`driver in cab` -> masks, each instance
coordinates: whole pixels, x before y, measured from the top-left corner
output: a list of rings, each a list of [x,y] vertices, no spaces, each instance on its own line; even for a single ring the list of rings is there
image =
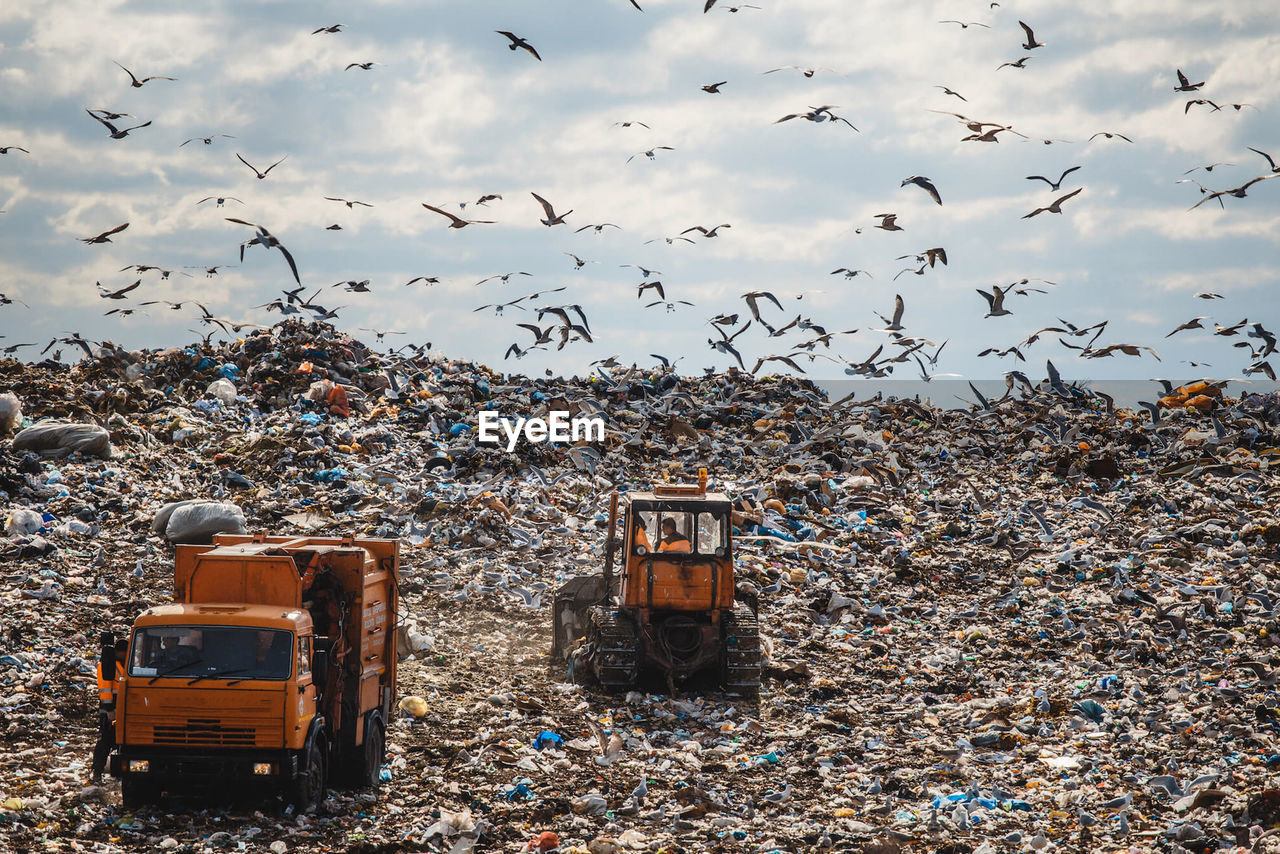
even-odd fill
[[[662,523],[663,536],[658,547],[658,552],[669,552],[690,553],[691,545],[687,537],[680,533],[674,520],[670,518],[665,518]]]

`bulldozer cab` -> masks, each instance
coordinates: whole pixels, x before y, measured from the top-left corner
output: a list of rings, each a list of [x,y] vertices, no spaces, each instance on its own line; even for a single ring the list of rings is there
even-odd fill
[[[733,606],[733,573],[730,520],[731,504],[726,496],[711,495],[667,497],[661,487],[653,493],[636,494],[629,503],[624,514],[625,537],[621,563],[619,594],[623,606],[684,611],[706,611]]]

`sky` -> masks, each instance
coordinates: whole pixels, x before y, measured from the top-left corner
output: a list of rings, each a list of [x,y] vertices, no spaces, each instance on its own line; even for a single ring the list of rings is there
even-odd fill
[[[257,232],[226,217],[261,225],[293,255],[309,302],[336,311],[335,326],[382,348],[418,343],[507,372],[585,374],[596,359],[652,365],[661,353],[687,372],[737,363],[707,343],[721,337],[710,318],[738,314],[734,345],[749,369],[764,356],[788,355],[815,380],[839,379],[883,345],[880,358],[905,351],[884,329],[902,295],[901,335],[928,339],[916,357],[945,345],[930,373],[988,380],[1016,368],[1038,379],[1051,359],[1067,380],[1243,375],[1262,339],[1212,334],[1243,319],[1280,329],[1280,180],[1189,209],[1205,196],[1274,173],[1258,149],[1280,160],[1280,14],[1272,0],[1130,0],[1124,3],[789,0],[721,0],[705,13],[699,0],[589,0],[425,0],[354,3],[54,1],[0,6],[0,146],[17,146],[0,156],[0,318],[0,348],[32,342],[14,355],[32,361],[51,339],[73,333],[134,349],[235,337],[202,318],[270,326],[282,315],[263,307],[297,285],[280,250],[243,244]],[[1049,332],[1004,358],[992,355],[1064,320],[1081,328],[1107,320],[1093,347],[1122,343],[1155,348],[1089,360],[1065,346],[1091,340]],[[537,307],[580,305],[592,338],[559,345],[561,321]],[[982,291],[1029,280],[1003,302],[1010,315],[989,317]],[[87,110],[127,113],[115,126],[150,124],[116,140]],[[952,114],[1013,129],[982,143]],[[536,339],[520,322],[550,330],[550,342],[520,358],[503,355]],[[777,119],[826,105],[846,122]],[[801,325],[771,336],[798,316],[834,334],[827,348]],[[424,204],[487,223],[455,229]],[[534,192],[549,200],[566,223],[547,227]],[[942,246],[949,263],[922,267],[914,255]],[[501,29],[523,36],[542,58],[509,47]],[[892,365],[894,380],[920,376],[915,359]],[[756,321],[742,294],[770,292],[783,308],[762,297]],[[1024,215],[1078,189],[1057,214]],[[562,287],[502,310],[475,309]],[[881,213],[896,213],[900,232],[876,228]],[[936,202],[909,177],[927,177],[943,199]],[[1203,88],[1176,92],[1178,68]],[[1023,20],[1044,46],[1024,50]],[[107,243],[81,242],[128,221]],[[794,372],[781,362],[765,362],[759,374]],[[1166,333],[1200,315],[1204,329]],[[138,77],[163,76],[135,89],[122,65]],[[711,238],[686,229],[727,224]],[[120,300],[99,295],[142,282]],[[348,292],[341,283],[367,281],[368,293]]]

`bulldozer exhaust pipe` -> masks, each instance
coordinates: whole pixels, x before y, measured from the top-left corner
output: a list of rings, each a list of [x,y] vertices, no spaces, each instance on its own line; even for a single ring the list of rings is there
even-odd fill
[[[618,496],[616,490],[611,495],[608,523],[606,530],[606,548],[603,574],[604,588],[602,603],[607,603],[612,593],[616,522],[618,503]]]

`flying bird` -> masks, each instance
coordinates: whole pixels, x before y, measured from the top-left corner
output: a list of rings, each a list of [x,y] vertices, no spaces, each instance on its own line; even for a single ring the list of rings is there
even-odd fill
[[[240,244],[240,259],[243,263],[244,249],[249,245],[261,245],[268,249],[277,248],[284,257],[292,273],[296,283],[300,284],[300,280],[297,267],[294,258],[284,245],[263,226],[235,218],[224,218],[228,221],[256,229],[257,233],[254,237]]]
[[[842,267],[835,270],[831,271],[830,275],[834,275],[843,273],[846,279],[851,279],[860,274],[868,276],[870,278],[872,277],[870,273],[864,270],[858,269],[853,269],[845,267]]]
[[[105,290],[99,281],[95,283],[98,288],[100,297],[104,299],[111,299],[116,300],[125,299],[125,295],[139,287],[141,283],[140,278],[133,283],[118,290],[112,291]]]
[[[1056,181],[1052,181],[1046,177],[1038,175],[1026,176],[1026,180],[1041,180],[1048,184],[1052,190],[1056,191],[1060,189],[1061,184],[1064,178],[1069,174],[1081,168],[1080,166],[1075,166],[1064,170]]]
[[[730,336],[718,325],[713,324],[713,328],[720,334],[721,340],[708,339],[708,343],[711,348],[734,357],[743,371],[745,371],[745,365],[739,352],[733,345],[734,340],[751,326],[751,321],[748,321],[743,327]]]
[[[1051,212],[1057,214],[1061,214],[1061,204],[1078,194],[1082,191],[1083,187],[1080,187],[1070,193],[1055,200],[1049,206],[1037,208],[1021,218],[1030,218],[1044,212]]]
[[[17,146],[0,146],[0,155],[7,154],[12,150],[20,151],[27,154],[31,153],[27,149]]]
[[[494,31],[505,36],[510,42],[508,48],[512,51],[519,49],[523,49],[539,61],[542,61],[540,56],[534,47],[523,38],[518,36],[511,32],[507,31]]]
[[[1130,143],[1134,142],[1130,138],[1122,134],[1111,132],[1099,132],[1094,134],[1090,137],[1090,141],[1099,136],[1103,136],[1107,139],[1118,138]]]
[[[559,215],[556,214],[551,204],[547,200],[535,193],[530,193],[539,203],[543,209],[546,218],[541,220],[542,224],[549,227],[561,224],[565,224],[565,217],[574,211],[571,210]]]
[[[1164,337],[1168,338],[1180,331],[1195,329],[1204,329],[1200,322],[1208,317],[1202,316],[1196,317],[1179,325]]]
[[[1239,198],[1245,198],[1247,194],[1247,189],[1257,182],[1277,177],[1280,173],[1273,173],[1257,177],[1238,187],[1226,190],[1211,192],[1203,196],[1203,198],[1187,210],[1192,210],[1209,200],[1213,199],[1217,199],[1221,202],[1221,197],[1226,196],[1233,196]]]
[[[643,122],[632,120],[627,121],[621,121],[615,122],[613,126],[616,127],[628,128],[633,125],[637,125],[651,130],[650,126]]]
[[[889,231],[902,231],[904,229],[896,224],[897,214],[891,213],[887,214],[878,214],[874,216],[883,220],[874,227]]]
[[[878,331],[887,331],[896,332],[901,331],[905,328],[901,325],[901,321],[905,306],[901,295],[895,295],[894,313],[891,320],[881,315],[877,312],[877,316],[886,324],[885,328]]]
[[[597,261],[589,259],[584,259],[580,258],[575,254],[567,252],[562,253],[565,254],[573,259],[575,264],[575,270],[580,269],[588,263],[598,263]]]
[[[676,150],[672,147],[663,145],[664,146],[657,146],[651,149],[634,154],[627,158],[628,163],[636,157],[643,155],[650,160],[655,160],[655,150]]]
[[[967,103],[967,98],[955,91],[945,86],[939,85],[935,85],[934,88],[939,88],[943,90],[946,95],[954,96]]]
[[[647,281],[642,283],[638,286],[637,299],[641,298],[646,290],[651,289],[656,290],[660,298],[666,300],[662,282],[656,280],[654,281]]]
[[[1255,148],[1250,147],[1247,149],[1260,155],[1266,159],[1269,165],[1270,169],[1273,173],[1280,173],[1280,168],[1269,154]]]
[[[449,228],[456,229],[463,228],[470,224],[493,224],[494,221],[472,220],[465,220],[451,213],[436,207],[423,203],[423,207],[446,217],[451,220]]]
[[[1196,105],[1206,105],[1211,107],[1213,111],[1220,111],[1221,107],[1210,99],[1189,99],[1184,106],[1184,116],[1188,113],[1191,106]]]
[[[833,113],[834,105],[825,105],[817,107],[810,107],[809,111],[804,113],[794,113],[786,115],[775,121],[774,124],[785,122],[797,118],[801,118],[814,123],[820,123],[827,121],[834,123],[838,121],[843,122],[855,131],[861,132],[846,119]]]
[[[140,80],[128,69],[119,63],[112,61],[119,67],[126,71],[131,80],[131,86],[134,88],[140,88],[146,83],[153,80],[163,80],[172,81],[176,78],[157,76],[152,76],[146,77]]]
[[[79,238],[80,242],[88,244],[99,244],[111,242],[110,236],[118,233],[129,227],[129,222],[125,223],[103,232],[93,237],[87,238]]]
[[[325,199],[342,203],[346,205],[350,209],[355,205],[359,205],[367,207],[374,207],[372,204],[357,200],[349,200],[341,198],[331,197],[324,197]]]
[[[515,271],[502,274],[497,274],[486,277],[475,283],[475,287],[491,280],[498,280],[503,284],[507,284],[512,276],[516,275],[531,276],[533,274],[523,271]]]
[[[615,224],[606,222],[607,223],[593,224],[589,224],[575,230],[575,234],[590,229],[594,229],[596,234],[601,234],[604,227],[613,227],[621,230],[621,227]]]
[[[1022,21],[1018,21],[1019,25],[1023,30],[1026,36],[1025,42],[1021,45],[1024,50],[1032,50],[1045,44],[1036,40],[1032,28]]]
[[[990,28],[989,25],[979,22],[964,22],[957,20],[940,20],[939,24],[953,23],[959,25],[962,29],[966,29],[970,26],[978,26],[986,28]]]
[[[132,131],[146,127],[152,124],[150,120],[139,125],[123,129],[118,129],[109,121],[90,111],[86,110],[89,115],[100,123],[108,130],[110,138],[115,139],[123,139]]]
[[[998,286],[992,286],[992,294],[980,289],[975,289],[988,303],[989,309],[984,318],[1010,315],[1013,313],[1003,307],[1003,302],[1004,298],[1009,288],[1002,289]]]
[[[1174,91],[1190,92],[1199,89],[1205,85],[1204,81],[1192,85],[1181,69],[1176,69],[1176,75],[1180,84],[1174,87]]]
[[[731,224],[724,223],[708,229],[700,225],[689,228],[681,232],[681,234],[686,234],[690,232],[697,231],[707,238],[714,238],[718,236],[717,231],[722,228],[730,228]]]
[[[230,200],[241,204],[245,204],[237,198],[228,196],[222,196],[218,197],[206,197],[198,201],[195,205],[198,205],[214,199],[216,207],[222,207],[226,201]]]
[[[767,328],[772,329],[762,318],[760,314],[757,301],[762,298],[770,300],[780,311],[785,310],[776,296],[769,292],[761,291],[754,291],[742,295],[742,297],[747,303],[755,320],[763,325]]]
[[[329,33],[332,34],[340,32],[344,26],[343,24],[334,24],[336,25],[324,26],[313,30],[311,34]]]
[[[719,87],[726,85],[727,81],[721,81],[716,83],[703,85],[701,87],[702,91],[712,94],[719,94]]]
[[[349,70],[352,68],[358,68],[362,70],[370,70],[375,65],[380,64],[371,60],[366,62],[353,62],[347,65],[344,70]]]
[[[234,136],[223,133],[219,133],[209,137],[197,137],[188,139],[179,145],[180,148],[191,142],[199,140],[206,145],[211,145],[214,137],[235,138]]]
[[[1025,62],[1033,58],[1029,56],[1025,56],[1016,61],[1005,62],[999,65],[996,70],[1000,70],[1004,67],[1012,67],[1020,69],[1025,69]]]
[[[929,178],[922,176],[915,175],[909,177],[901,182],[900,187],[904,187],[908,184],[913,184],[925,190],[939,206],[943,204],[939,193],[936,187]]]
[[[264,171],[260,171],[237,153],[236,156],[242,163],[251,169],[259,180],[265,179],[268,173],[287,158],[287,154],[279,160],[272,164]]]
[[[819,71],[825,71],[838,74],[837,70],[827,67],[822,67],[816,68],[791,65],[787,65],[761,72],[767,74],[785,70],[795,70],[800,72],[806,78],[811,78]]]

